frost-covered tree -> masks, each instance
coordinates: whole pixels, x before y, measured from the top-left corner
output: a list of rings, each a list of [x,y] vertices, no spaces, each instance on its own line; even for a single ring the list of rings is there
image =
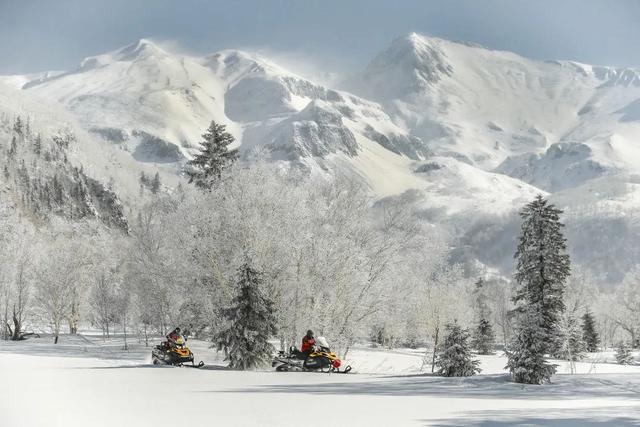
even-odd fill
[[[42,151],[42,138],[40,134],[36,134],[34,138],[33,139],[33,150],[36,155],[36,156],[40,156],[40,155]]]
[[[492,354],[495,343],[495,334],[490,320],[491,316],[491,311],[489,307],[487,295],[485,289],[485,282],[481,277],[475,284],[474,294],[476,314],[476,326],[473,332],[473,345],[479,354],[485,355]]]
[[[127,284],[120,283],[116,290],[117,300],[117,305],[120,321],[121,321],[124,340],[123,350],[127,351],[129,349],[127,340],[128,336],[128,327],[130,324],[131,296],[131,292]]]
[[[473,347],[477,350],[478,354],[485,355],[494,354],[495,336],[492,325],[487,319],[480,319],[473,332]]]
[[[588,308],[582,316],[582,334],[585,345],[586,351],[590,352],[594,352],[598,351],[598,347],[600,343],[599,335],[596,329],[596,322],[593,314]]]
[[[118,310],[116,289],[113,282],[109,280],[111,276],[105,271],[100,271],[96,273],[95,281],[89,293],[89,303],[91,311],[91,317],[94,325],[99,327],[102,331],[103,339],[109,338],[110,334],[113,330],[112,326],[118,320]]]
[[[33,239],[25,228],[16,221],[11,221],[12,217],[0,207],[0,215],[6,215],[0,222],[0,297],[2,312],[1,318],[4,339],[18,340],[22,339],[26,322],[32,307],[33,277],[33,267],[38,255]]]
[[[575,362],[583,358],[586,346],[583,339],[582,330],[577,318],[574,313],[568,312],[563,315],[558,324],[559,336],[559,346],[557,347],[555,356],[568,361],[570,365],[571,371],[573,374],[575,371]]]
[[[570,261],[569,256],[566,252],[566,240],[562,232],[563,225],[560,221],[559,217],[562,211],[549,203],[539,194],[535,200],[525,206],[520,215],[523,220],[519,241],[515,257],[517,261],[516,272],[514,277],[518,285],[514,298],[516,314],[524,312],[528,306],[535,306],[539,317],[538,324],[546,333],[547,337],[545,341],[550,344],[549,350],[552,350],[557,336],[557,325],[565,308],[564,299],[565,283],[570,274]]]
[[[632,348],[640,345],[640,267],[636,267],[625,275],[622,285],[616,291],[615,299],[616,305],[614,312],[610,314],[615,320],[618,326],[622,328],[630,336],[631,340],[630,344]]]
[[[481,371],[479,367],[480,361],[474,358],[471,349],[469,331],[460,327],[456,321],[445,326],[445,338],[439,347],[439,351],[437,355],[436,362],[439,374],[448,377],[472,376]]]
[[[37,268],[37,284],[35,294],[35,298],[43,318],[49,323],[54,336],[54,343],[57,343],[62,329],[63,322],[68,320],[74,305],[82,293],[81,289],[84,285],[83,274],[87,264],[85,251],[72,240],[62,240],[56,244],[52,244],[46,251]]]
[[[570,273],[570,262],[559,216],[563,212],[556,208],[539,195],[520,212],[523,222],[516,254],[517,265],[514,277],[518,285],[514,298],[517,329],[507,354],[509,358],[508,367],[515,381],[538,384],[549,380],[551,375],[555,372],[555,367],[546,363],[546,353],[557,351],[560,345],[559,323],[565,307],[563,299],[564,295],[565,283]]]
[[[212,121],[206,132],[202,135],[203,139],[199,153],[195,155],[193,159],[187,162],[186,174],[189,178],[189,183],[194,183],[198,188],[207,190],[211,189],[215,182],[221,178],[223,172],[233,164],[238,159],[238,151],[234,149],[230,150],[228,146],[235,141],[234,137],[226,131],[226,126]]]
[[[634,358],[630,347],[627,342],[621,340],[616,349],[615,357],[618,364],[629,365],[634,363]]]
[[[159,172],[156,172],[152,181],[151,180],[150,189],[153,194],[157,194],[160,190],[161,186],[161,182]]]
[[[268,340],[277,334],[273,302],[263,294],[261,273],[252,268],[249,263],[245,263],[238,271],[238,292],[229,308],[224,310],[224,315],[229,325],[214,338],[220,348],[224,349],[230,368],[245,370],[262,366],[270,360],[274,350]]]
[[[508,359],[507,367],[509,370],[514,381],[519,383],[534,384],[541,384],[550,381],[551,376],[556,372],[556,366],[547,362],[545,354],[548,346],[545,341],[547,337],[547,332],[540,324],[539,320],[540,314],[534,305],[519,314],[514,330],[514,335],[506,351]]]

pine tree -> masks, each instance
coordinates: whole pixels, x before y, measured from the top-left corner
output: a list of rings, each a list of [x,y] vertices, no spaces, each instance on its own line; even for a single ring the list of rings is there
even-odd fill
[[[151,182],[151,191],[153,194],[157,194],[160,191],[161,185],[160,177],[158,172],[157,171],[152,181]]]
[[[547,334],[547,342],[553,344],[557,335],[557,325],[565,308],[563,299],[566,281],[570,273],[570,260],[566,250],[566,240],[562,233],[563,224],[559,220],[559,215],[563,212],[547,201],[539,194],[534,201],[525,206],[520,214],[523,219],[518,247],[515,256],[517,260],[517,269],[515,275],[515,279],[519,286],[514,297],[514,302],[516,306],[515,313],[522,312],[525,306],[536,304],[539,308],[541,317],[540,324]]]
[[[533,306],[519,315],[512,340],[506,352],[508,359],[507,367],[511,373],[513,380],[518,383],[535,384],[541,384],[550,381],[551,376],[556,372],[556,365],[549,364],[545,359],[546,345],[545,340],[547,336],[545,329],[540,325],[539,318],[539,314],[535,308]]]
[[[186,174],[189,178],[189,183],[194,183],[198,188],[206,190],[211,189],[215,182],[220,179],[224,170],[231,166],[238,158],[238,150],[229,150],[228,146],[235,141],[233,136],[227,132],[225,125],[218,124],[212,121],[210,126],[202,136],[204,140],[201,144],[201,151],[197,154],[187,164]]]
[[[489,321],[483,318],[479,322],[474,332],[473,343],[474,347],[480,355],[487,355],[494,354],[495,336],[492,325]]]
[[[260,288],[262,283],[261,274],[253,268],[246,262],[239,270],[238,293],[233,300],[232,305],[223,311],[223,315],[230,322],[228,327],[215,336],[215,340],[221,349],[224,349],[231,368],[244,370],[258,367],[268,362],[274,350],[268,340],[276,334],[276,321],[273,302],[263,294]]]
[[[17,116],[14,122],[13,131],[22,136],[24,133],[24,125],[21,117],[19,116]]]
[[[480,361],[473,358],[469,342],[469,331],[460,327],[456,322],[445,325],[446,336],[440,347],[437,357],[436,364],[439,374],[448,377],[472,376],[481,371],[479,367]]]
[[[618,364],[629,365],[634,363],[634,359],[631,350],[630,346],[625,342],[621,341],[618,346],[616,350],[615,357]]]
[[[473,336],[473,347],[482,355],[486,355],[493,354],[493,349],[495,342],[495,336],[491,322],[489,320],[491,315],[491,311],[487,302],[487,297],[484,288],[485,281],[481,277],[476,283],[474,293],[476,309],[477,323]]]
[[[14,157],[17,151],[17,140],[15,136],[13,136],[8,154],[8,157]]]
[[[539,384],[548,381],[555,371],[555,367],[546,363],[545,354],[558,352],[562,339],[559,328],[559,322],[565,308],[563,299],[564,295],[565,283],[570,273],[570,262],[559,216],[563,212],[550,204],[539,194],[534,201],[525,206],[520,214],[523,219],[519,241],[515,256],[517,260],[517,269],[514,277],[518,285],[514,299],[516,306],[513,312],[516,318],[515,336],[507,353],[509,359],[508,366],[515,381]]]
[[[40,134],[36,134],[33,141],[33,148],[34,152],[38,157],[41,153],[42,149],[42,140]]]
[[[586,351],[590,352],[594,352],[598,351],[598,347],[600,343],[600,339],[598,334],[596,331],[595,320],[593,315],[588,309],[582,317],[582,323],[583,339],[585,343],[586,347]]]

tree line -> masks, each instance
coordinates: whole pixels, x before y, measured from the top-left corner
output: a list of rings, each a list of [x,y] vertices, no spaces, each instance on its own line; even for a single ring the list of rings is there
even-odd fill
[[[506,349],[512,374],[516,382],[546,382],[555,369],[546,361],[550,356],[576,361],[586,352],[623,340],[637,347],[640,310],[639,273],[633,271],[618,292],[610,294],[599,292],[593,279],[570,269],[559,211],[541,196],[524,207],[513,282],[478,271],[482,280],[466,278],[461,266],[451,262],[450,241],[445,234],[420,220],[414,206],[400,199],[373,200],[365,186],[348,176],[310,176],[291,166],[279,166],[258,158],[249,163],[241,161],[224,126],[213,123],[204,135],[200,152],[186,165],[185,174],[193,185],[174,192],[162,187],[158,175],[152,179],[141,175],[140,184],[152,189],[153,198],[131,220],[127,234],[88,225],[62,233],[38,233],[8,207],[2,221],[0,300],[3,338],[18,339],[24,331],[48,325],[56,340],[62,331],[76,333],[81,322],[88,322],[102,330],[106,340],[116,330],[148,339],[180,325],[226,349],[234,367],[247,367],[238,360],[264,360],[270,338],[277,338],[282,348],[295,344],[309,327],[330,339],[345,357],[354,343],[363,340],[387,347],[429,345],[424,362],[445,375],[478,372],[469,348],[482,355]],[[236,330],[240,325],[253,334],[255,346],[242,341],[247,337]],[[618,310],[593,313],[613,304]],[[259,349],[249,356],[247,348]]]

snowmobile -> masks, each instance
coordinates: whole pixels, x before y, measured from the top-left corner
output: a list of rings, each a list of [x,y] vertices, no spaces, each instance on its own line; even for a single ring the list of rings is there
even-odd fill
[[[290,347],[289,352],[281,351],[275,356],[272,362],[272,366],[279,372],[295,371],[347,373],[351,371],[351,366],[347,366],[340,370],[342,363],[335,353],[331,351],[325,337],[318,337],[316,341],[317,345],[313,349],[306,359],[303,354],[295,347]]]
[[[196,365],[194,360],[194,356],[190,349],[187,347],[185,338],[181,336],[174,341],[165,341],[155,347],[152,351],[152,363],[155,365],[165,365],[198,367],[197,368],[204,366],[204,362],[200,362]]]

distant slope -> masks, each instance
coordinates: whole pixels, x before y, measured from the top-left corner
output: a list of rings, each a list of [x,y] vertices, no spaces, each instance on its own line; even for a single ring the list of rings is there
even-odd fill
[[[508,157],[531,153],[542,153],[554,142],[580,142],[594,145],[595,162],[607,165],[611,159],[608,153],[597,153],[600,142],[617,135],[627,139],[640,134],[640,116],[637,112],[637,101],[640,97],[640,71],[593,66],[564,61],[543,62],[530,60],[509,52],[488,50],[478,46],[426,37],[414,33],[399,38],[372,60],[366,70],[345,82],[345,88],[370,99],[380,102],[397,122],[402,123],[413,135],[423,139],[437,154],[457,156],[484,169],[494,169]]]

